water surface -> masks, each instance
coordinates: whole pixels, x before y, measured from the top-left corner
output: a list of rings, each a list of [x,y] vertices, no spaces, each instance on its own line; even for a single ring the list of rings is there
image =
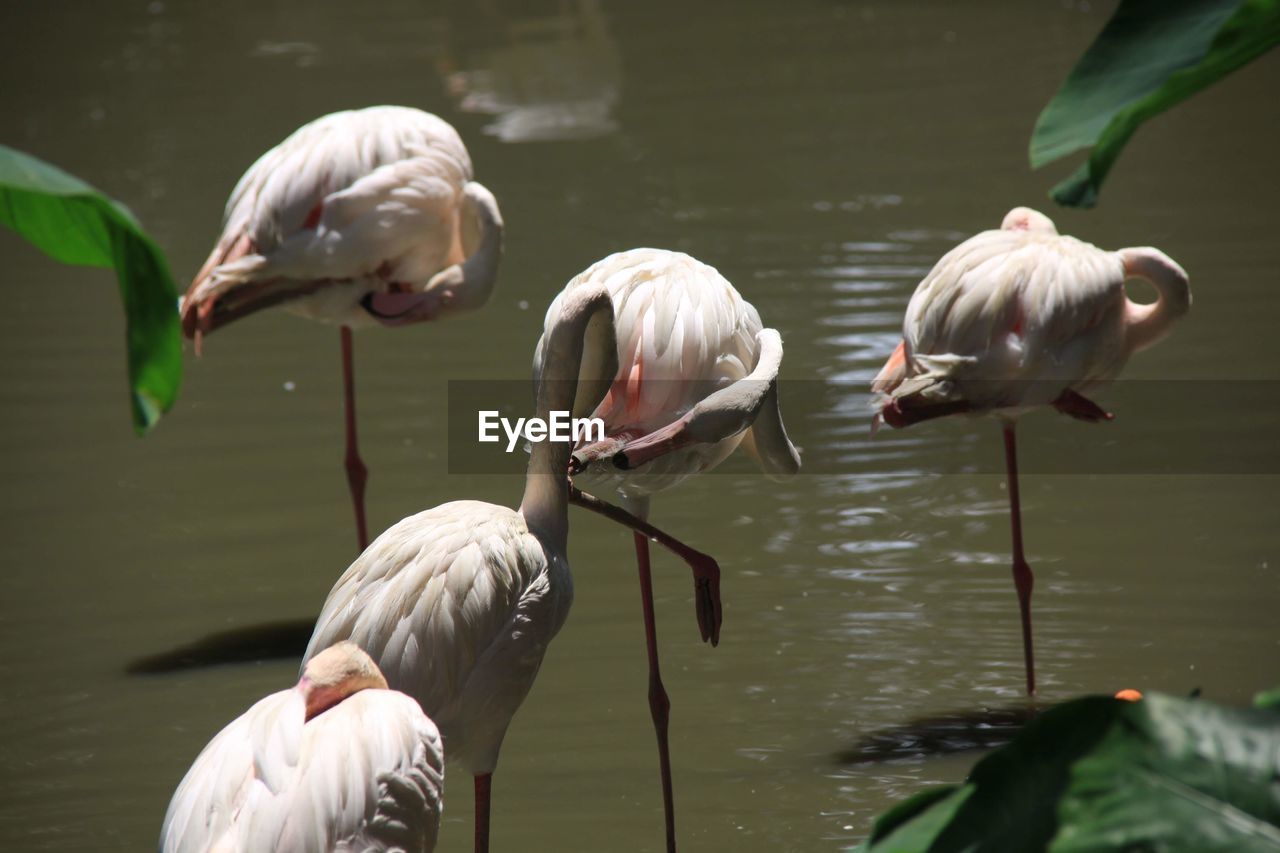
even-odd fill
[[[807,459],[842,460],[773,486],[740,463],[655,500],[654,520],[720,558],[726,572],[724,639],[717,650],[698,644],[687,572],[664,554],[655,564],[664,671],[672,702],[679,831],[688,850],[833,850],[864,836],[874,815],[923,784],[961,779],[973,755],[843,765],[838,758],[867,734],[923,716],[1018,703],[1022,676],[997,428],[985,421],[931,424],[866,442],[865,383],[894,346],[913,285],[947,248],[1022,203],[1046,206],[1044,191],[1068,169],[1032,175],[1024,154],[1034,117],[1112,10],[1110,3],[654,3],[434,4],[174,4],[157,2],[9,4],[0,13],[0,139],[70,169],[127,202],[158,238],[183,283],[204,261],[230,187],[257,155],[304,121],[340,108],[397,102],[436,112],[458,126],[509,224],[501,286],[485,311],[449,324],[357,336],[357,366],[372,529],[450,498],[516,502],[520,478],[448,471],[446,381],[525,377],[545,305],[570,277],[607,252],[644,244],[685,250],[718,267],[785,337],[783,408]],[[294,661],[141,678],[123,673],[127,662],[214,631],[314,613],[355,550],[342,472],[337,331],[274,312],[220,331],[188,369],[179,405],[145,441],[129,431],[121,323],[109,273],[59,267],[2,232],[6,309],[0,316],[0,381],[5,567],[1,603],[0,840],[24,850],[134,850],[154,844],[168,796],[202,744],[255,699],[294,680]],[[1150,405],[1124,387],[1104,397],[1121,419],[1095,428],[1043,413],[1023,422],[1024,447],[1074,459],[1071,472],[1027,476],[1023,494],[1044,701],[1132,686],[1238,702],[1279,681],[1275,412],[1199,390],[1227,380],[1280,380],[1276,216],[1279,58],[1268,57],[1137,133],[1092,212],[1050,211],[1061,229],[1105,247],[1156,244],[1191,271],[1195,309],[1169,341],[1134,360],[1130,377],[1190,382]],[[661,818],[630,537],[596,518],[573,515],[574,610],[508,736],[495,784],[494,849],[554,850],[661,849]],[[470,845],[471,785],[450,774],[441,850]],[[1233,464],[1184,466],[1219,443]]]

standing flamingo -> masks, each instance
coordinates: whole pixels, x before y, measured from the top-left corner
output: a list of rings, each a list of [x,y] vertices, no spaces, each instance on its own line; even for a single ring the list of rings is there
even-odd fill
[[[412,698],[391,690],[371,658],[352,644],[343,642],[320,653],[308,663],[297,686],[262,699],[224,729],[201,752],[175,792],[164,819],[160,847],[162,853],[285,851],[296,853],[327,850],[399,850],[425,852],[435,848],[441,808],[443,761],[439,732]]]
[[[572,581],[567,560],[570,443],[547,441],[534,444],[519,511],[477,501],[452,501],[407,518],[385,531],[343,574],[326,599],[305,657],[309,658],[336,641],[351,640],[377,660],[391,685],[413,696],[440,726],[448,756],[475,777],[475,850],[488,850],[491,779],[505,732],[533,682],[548,645],[563,624],[572,600]],[[581,288],[563,302],[559,318],[547,336],[545,369],[538,384],[537,416],[545,420],[554,411],[588,412],[605,394],[616,370],[612,302],[604,288]],[[699,587],[699,614],[719,614],[711,582]],[[609,513],[653,536],[661,533],[613,508]],[[718,621],[705,626],[713,640],[718,634]],[[719,573],[712,562],[699,568],[705,574]],[[691,561],[706,558],[689,551]]]
[[[1107,252],[1068,236],[1060,236],[1050,218],[1022,206],[1007,214],[1000,229],[980,233],[948,252],[921,282],[907,307],[903,339],[873,382],[880,417],[893,428],[956,413],[993,414],[1002,420],[1011,512],[1013,573],[1020,609],[1028,695],[1036,691],[1030,601],[1034,579],[1023,552],[1015,441],[1015,419],[1029,409],[1048,405],[1065,414],[1093,423],[1114,418],[1080,393],[1117,376],[1133,352],[1148,348],[1164,336],[1191,305],[1188,277],[1180,266],[1157,249],[1146,247]],[[1148,280],[1159,294],[1154,304],[1139,304],[1126,298],[1125,280],[1136,277]]]
[[[781,338],[775,330],[764,328],[758,314],[715,269],[683,253],[652,249],[633,249],[608,256],[574,278],[549,307],[535,358],[535,377],[555,366],[548,353],[552,332],[580,293],[604,287],[613,299],[618,366],[608,393],[591,415],[605,421],[605,440],[576,449],[571,462],[574,476],[618,491],[628,512],[647,519],[652,495],[722,462],[741,442],[759,461],[769,476],[789,476],[799,469],[799,455],[786,436],[777,399],[776,380],[782,356]],[[658,743],[667,849],[676,850],[672,781],[668,739],[670,703],[661,679],[656,636],[648,537],[636,531],[634,541],[638,565],[649,672],[649,703]]]
[[[301,316],[341,325],[346,441],[345,463],[361,551],[369,544],[363,499],[368,474],[358,451],[352,356],[352,327],[376,324],[395,326],[432,320],[484,306],[495,284],[501,252],[503,221],[493,194],[474,181],[470,157],[454,127],[434,115],[406,107],[382,106],[330,114],[303,126],[253,164],[237,184],[226,207],[222,236],[189,288],[181,307],[183,329],[200,353],[202,336],[240,317],[279,303]]]

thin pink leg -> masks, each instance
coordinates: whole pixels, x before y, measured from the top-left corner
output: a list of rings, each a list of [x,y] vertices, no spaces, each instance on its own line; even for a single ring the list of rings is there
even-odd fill
[[[1010,422],[1004,425],[1003,432],[1011,512],[1013,559],[1012,571],[1019,602],[1023,637],[1027,692],[1030,696],[1035,694],[1035,675],[1030,602],[1034,581],[1034,576],[1024,557],[1021,525],[1015,430],[1014,424]]]
[[[671,853],[676,851],[673,792],[668,734],[670,702],[661,679],[656,634],[656,626],[650,566],[649,542],[648,537],[638,531],[633,533],[638,564],[649,671],[649,704],[658,744],[664,810],[667,850]]]
[[[720,592],[720,569],[714,558],[695,549],[621,508],[608,503],[580,490],[569,483],[569,502],[594,512],[646,536],[671,551],[688,564],[693,573],[695,588],[695,607],[701,638],[714,646],[718,645],[722,616]]]
[[[488,853],[489,845],[489,836],[491,785],[492,774],[479,774],[474,777],[475,805],[475,825],[474,848],[475,853]]]
[[[344,325],[341,329],[341,343],[342,349],[346,438],[345,465],[356,521],[359,549],[361,553],[369,546],[364,501],[365,489],[367,481],[367,469],[359,455],[356,416],[353,362],[353,347],[352,330]]]

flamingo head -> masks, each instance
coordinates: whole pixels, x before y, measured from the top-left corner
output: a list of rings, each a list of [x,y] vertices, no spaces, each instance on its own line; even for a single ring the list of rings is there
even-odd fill
[[[339,703],[349,696],[363,689],[387,689],[388,684],[372,658],[352,642],[341,642],[324,650],[308,661],[297,687],[304,697],[306,704],[306,719],[309,720]]]
[[[1047,216],[1030,208],[1024,207],[1016,207],[1007,214],[1002,222],[1001,230],[1012,231],[1024,231],[1054,235],[1058,233],[1055,225]]]

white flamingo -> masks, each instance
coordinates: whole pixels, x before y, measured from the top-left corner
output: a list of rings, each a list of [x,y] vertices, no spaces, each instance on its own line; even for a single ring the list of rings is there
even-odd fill
[[[453,501],[404,519],[384,532],[342,575],[324,603],[306,658],[337,641],[352,640],[378,661],[390,685],[413,696],[440,727],[448,756],[475,777],[475,850],[488,850],[491,779],[505,732],[533,682],[548,645],[563,624],[573,597],[567,555],[570,444],[547,441],[534,444],[519,511],[477,501]],[[583,288],[566,302],[546,344],[547,366],[538,384],[537,416],[547,420],[551,411],[586,412],[605,395],[616,369],[612,305],[606,290]],[[610,515],[656,536],[660,532],[614,508],[603,508]],[[581,377],[582,365],[595,366]]]
[[[334,850],[398,850],[423,852],[434,850],[440,817],[443,770],[440,736],[435,726],[412,698],[391,690],[370,658],[349,642],[322,651],[308,663],[297,686],[262,699],[224,729],[201,752],[176,790],[164,819],[160,847],[162,853],[192,853],[196,851],[304,853]]]
[[[412,108],[383,106],[331,114],[305,125],[259,159],[241,178],[227,204],[222,235],[186,294],[181,307],[184,333],[201,349],[202,336],[242,316],[279,303],[301,316],[341,325],[346,435],[345,462],[361,550],[368,544],[363,498],[368,473],[359,455],[356,426],[351,328],[376,324],[395,326],[437,319],[484,306],[496,282],[503,232],[502,218],[492,193],[474,181],[469,154],[454,128],[436,116]]]
[[[787,437],[777,399],[776,380],[782,356],[781,338],[775,330],[764,328],[757,312],[715,269],[683,253],[652,249],[635,249],[607,256],[573,279],[549,307],[535,358],[535,377],[544,374],[550,367],[549,336],[579,293],[604,287],[614,303],[618,368],[608,393],[591,415],[605,421],[605,440],[575,450],[572,462],[575,480],[608,487],[620,494],[627,510],[641,519],[649,516],[650,496],[720,463],[741,443],[757,458],[766,473],[777,478],[797,472],[800,457]],[[634,541],[638,564],[649,671],[649,702],[658,742],[667,847],[675,851],[674,805],[668,738],[670,703],[660,677],[647,535],[636,531]],[[705,595],[700,597],[699,620],[704,639],[708,636]]]
[[[991,413],[1002,420],[1011,512],[1013,572],[1020,608],[1028,695],[1035,692],[1030,600],[1034,578],[1023,553],[1016,457],[1015,420],[1029,409],[1047,405],[1079,419],[1096,423],[1113,417],[1080,393],[1116,377],[1132,354],[1157,343],[1190,308],[1191,296],[1186,271],[1160,251],[1149,247],[1105,251],[1071,237],[1059,235],[1051,219],[1033,210],[1017,207],[1006,216],[1000,228],[970,238],[946,254],[920,283],[909,303],[904,322],[904,338],[873,382],[879,417],[894,428],[954,413]],[[1143,305],[1126,298],[1125,280],[1137,277],[1151,281],[1158,294],[1157,302]]]

